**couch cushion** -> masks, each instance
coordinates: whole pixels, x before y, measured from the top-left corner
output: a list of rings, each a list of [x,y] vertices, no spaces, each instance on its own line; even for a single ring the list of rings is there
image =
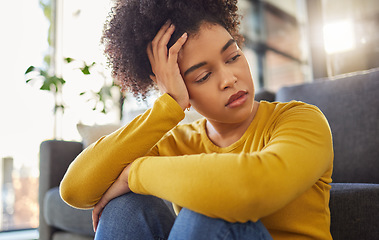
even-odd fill
[[[337,184],[332,184],[330,201],[331,219],[331,232],[334,240],[376,239],[379,235],[378,221],[379,209],[379,184],[344,184],[341,183]]]
[[[306,84],[282,88],[277,92],[276,100],[284,102],[292,100],[297,100],[316,105],[321,109],[327,118],[331,127],[333,137],[335,158],[334,163],[333,182],[370,183],[379,183],[379,176],[378,172],[379,160],[379,69],[372,69],[374,70],[349,75],[333,80],[329,80],[325,79]]]
[[[258,101],[263,101],[261,100],[271,102],[275,101],[275,93],[272,92],[268,90],[263,88],[264,89],[259,89],[255,94],[255,100]]]
[[[47,223],[48,224],[59,229],[82,235],[89,236],[93,237],[94,235],[92,224],[92,210],[81,210],[73,208],[66,204],[61,198],[59,193],[59,189],[60,188],[56,187],[51,189],[46,193],[43,206],[44,208],[44,217]]]

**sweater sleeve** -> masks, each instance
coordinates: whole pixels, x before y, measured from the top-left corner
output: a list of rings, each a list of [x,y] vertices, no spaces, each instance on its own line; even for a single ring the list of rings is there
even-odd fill
[[[70,165],[60,185],[60,193],[63,200],[70,205],[77,208],[90,208],[94,206],[105,192],[116,179],[125,167],[136,159],[147,154],[152,155],[152,149],[155,145],[163,136],[180,122],[184,117],[183,111],[177,103],[168,94],[164,94],[155,102],[152,108],[148,110],[143,114],[135,118],[132,122],[109,135],[101,138],[95,143],[86,148]]]
[[[331,134],[327,121],[318,109],[310,107],[297,107],[287,111],[273,124],[268,136],[269,140],[261,151],[249,153],[218,153],[194,155],[187,155],[175,157],[145,157],[137,159],[132,165],[129,177],[129,183],[132,191],[143,194],[151,194],[168,200],[178,205],[211,217],[221,218],[231,222],[245,222],[249,220],[256,221],[277,211],[298,197],[318,181],[331,166],[333,157]]]

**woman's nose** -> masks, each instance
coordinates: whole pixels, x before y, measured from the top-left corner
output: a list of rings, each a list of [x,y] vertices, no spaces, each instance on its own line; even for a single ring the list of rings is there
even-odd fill
[[[220,73],[221,77],[221,86],[220,86],[222,90],[232,87],[236,84],[237,80],[237,79],[234,75],[232,71],[224,70]]]

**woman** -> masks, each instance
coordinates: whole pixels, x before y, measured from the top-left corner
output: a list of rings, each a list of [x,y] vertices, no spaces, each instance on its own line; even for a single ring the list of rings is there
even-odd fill
[[[144,97],[154,82],[162,94],[152,108],[136,118],[128,125],[101,139],[83,151],[71,165],[61,184],[61,196],[68,204],[80,208],[93,208],[93,220],[97,239],[168,239],[219,239],[317,239],[331,239],[330,230],[329,195],[333,155],[331,133],[326,119],[316,107],[300,102],[280,103],[254,102],[254,87],[250,70],[245,57],[239,46],[242,38],[238,34],[238,19],[236,1],[123,1],[119,2],[105,32],[104,41],[114,76],[123,81],[124,87]],[[190,105],[206,118],[190,124],[177,125],[184,117],[184,111]],[[173,202],[178,217],[174,216],[160,198]]]

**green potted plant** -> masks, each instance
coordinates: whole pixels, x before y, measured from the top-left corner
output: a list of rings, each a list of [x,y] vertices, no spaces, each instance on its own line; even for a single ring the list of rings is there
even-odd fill
[[[63,103],[60,99],[61,91],[62,93],[62,88],[66,82],[63,78],[50,73],[46,70],[32,66],[31,66],[26,70],[25,74],[27,78],[26,83],[30,83],[32,81],[42,81],[42,85],[40,86],[40,90],[47,91],[51,92],[54,97],[54,138],[57,138],[57,118],[58,113],[63,114],[65,107]]]
[[[40,82],[40,90],[49,92],[53,94],[54,98],[54,138],[59,138],[57,132],[57,123],[60,116],[64,114],[65,105],[62,99],[62,90],[66,82],[66,80],[61,77],[54,74],[50,74],[47,70],[33,66],[31,66],[25,71],[25,75],[27,79],[25,83],[31,83]],[[112,94],[112,88],[119,87],[113,83],[110,84],[105,81],[106,77],[100,72],[97,72],[104,77],[104,82],[102,87],[98,91],[94,91],[90,90],[89,91],[81,92],[80,95],[86,97],[87,101],[94,100],[94,104],[92,110],[101,112],[105,114],[110,110],[106,103],[109,99],[113,100],[114,98]],[[82,74],[88,76],[94,71],[94,67],[98,64],[95,61],[90,64],[85,63],[87,62],[72,59],[74,58],[64,58],[64,62],[68,64],[72,62],[79,62],[80,67],[79,68]],[[120,100],[116,103],[120,109],[120,113],[122,113],[122,105],[124,101],[125,97],[121,95]]]

